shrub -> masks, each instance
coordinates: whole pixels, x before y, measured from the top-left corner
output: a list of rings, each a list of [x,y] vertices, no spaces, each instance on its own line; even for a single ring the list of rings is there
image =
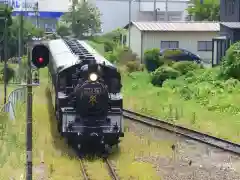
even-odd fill
[[[121,49],[120,48],[119,55],[119,62],[123,64],[125,64],[129,62],[130,61],[136,61],[140,62],[141,61],[137,58],[137,54],[132,52],[132,51],[125,47]]]
[[[126,63],[127,70],[129,73],[139,71],[143,71],[144,70],[144,66],[137,61],[130,61]]]
[[[221,67],[221,73],[220,73],[223,77],[228,79],[229,78],[234,78],[240,80],[240,51],[239,53],[240,46],[240,42],[238,42],[234,44],[227,50],[226,55],[227,56],[223,57]]]
[[[146,68],[149,72],[152,72],[156,70],[159,66],[163,65],[163,63],[164,62],[160,61],[160,57],[159,54],[160,50],[157,48],[154,49],[146,50],[144,54],[144,60]]]
[[[172,66],[174,63],[174,61],[170,59],[165,58],[162,56],[159,57],[160,63],[161,64],[163,64],[168,66]]]
[[[115,52],[109,51],[110,52],[105,52],[104,57],[109,61],[112,63],[116,63],[118,60],[117,54]]]
[[[184,74],[182,75],[186,74],[191,71],[198,69],[200,69],[200,66],[197,64],[193,62],[187,61],[180,61],[182,62],[178,62],[174,63],[172,67],[178,71],[182,74]]]
[[[9,67],[7,67],[7,82],[8,84],[10,80],[15,76],[15,72],[14,69],[13,69]],[[4,68],[2,68],[0,72],[2,81],[4,81]]]
[[[109,41],[105,41],[103,42],[104,44],[104,51],[106,52],[113,51],[113,50],[115,46],[115,44],[113,42]]]
[[[119,46],[117,47],[112,51],[106,52],[104,56],[106,56],[104,57],[110,61],[110,62],[114,63],[118,63],[125,64],[130,61],[138,61],[140,62],[138,58],[137,59],[137,55],[130,50],[129,51],[128,47],[123,47]]]
[[[163,67],[160,67],[153,72],[152,71],[151,78],[151,83],[156,86],[162,86],[163,82],[168,79],[176,79],[179,75],[180,77],[180,72],[170,67],[166,66],[161,66]]]
[[[92,41],[98,44],[103,44],[104,46],[104,51],[106,52],[113,51],[115,47],[116,46],[114,42],[109,39],[105,37],[97,36],[94,37],[89,39]]]

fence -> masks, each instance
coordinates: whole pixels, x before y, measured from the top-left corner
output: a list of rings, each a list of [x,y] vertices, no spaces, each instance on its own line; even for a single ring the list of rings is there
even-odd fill
[[[9,113],[9,118],[12,120],[16,119],[15,118],[15,110],[16,106],[19,101],[25,102],[26,96],[26,88],[25,87],[19,88],[11,92],[8,98],[8,102],[2,106],[1,112],[5,112]]]

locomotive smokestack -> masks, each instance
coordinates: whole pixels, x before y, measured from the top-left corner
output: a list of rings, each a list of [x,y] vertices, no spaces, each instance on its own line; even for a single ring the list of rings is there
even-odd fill
[[[91,61],[90,63],[89,61],[88,68],[88,72],[89,74],[95,72],[95,74],[98,70],[98,64],[97,66],[96,61],[94,62],[95,61]]]

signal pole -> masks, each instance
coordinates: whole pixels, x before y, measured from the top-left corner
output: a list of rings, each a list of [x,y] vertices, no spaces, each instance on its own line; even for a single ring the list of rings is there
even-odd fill
[[[28,68],[27,87],[27,112],[26,121],[27,125],[26,140],[27,140],[26,145],[26,180],[32,180],[32,104],[33,100],[32,93],[32,74],[31,69],[32,71],[31,64],[31,51],[32,47],[29,41],[28,44],[27,52],[28,58]],[[27,40],[30,41],[30,39]]]
[[[33,86],[38,86],[38,84],[33,84],[32,81],[32,62],[36,67],[37,69],[46,67],[49,62],[49,49],[44,45],[38,42],[35,43],[34,40],[29,38],[31,36],[28,36],[28,46],[27,50],[28,60],[28,71],[27,84],[22,86],[27,86],[27,101],[26,122],[26,180],[32,180],[32,112],[32,106],[33,102],[32,89]]]

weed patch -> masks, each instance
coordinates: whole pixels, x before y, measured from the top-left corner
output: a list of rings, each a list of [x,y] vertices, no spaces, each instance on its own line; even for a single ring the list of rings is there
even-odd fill
[[[238,106],[240,101],[239,90],[240,84],[233,79],[226,81],[220,80],[218,77],[219,68],[215,68],[211,69],[200,69],[193,72],[189,72],[185,76],[181,76],[175,80],[166,80],[163,84],[163,88],[155,87],[150,83],[148,72],[136,72],[129,75],[122,73],[124,102],[124,107],[144,114],[153,116],[174,122],[174,123],[198,130],[219,137],[234,141],[235,142],[239,142],[240,132],[240,120],[239,122],[240,115]]]
[[[19,179],[19,178],[23,172],[25,161],[25,121],[24,115],[25,109],[23,106],[19,106],[18,108],[17,106],[17,115],[18,119],[13,121],[9,121],[7,114],[3,114],[3,112],[0,116],[0,131],[1,135],[0,146],[1,150],[0,157],[0,179],[4,179],[2,180],[13,178]]]

